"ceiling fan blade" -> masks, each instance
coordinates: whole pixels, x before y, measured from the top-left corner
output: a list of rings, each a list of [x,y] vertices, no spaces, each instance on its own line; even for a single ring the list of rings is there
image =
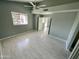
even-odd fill
[[[36,7],[41,8],[46,7],[46,5],[45,5],[40,5]]]
[[[24,5],[24,7],[32,7],[34,6],[30,6]]]

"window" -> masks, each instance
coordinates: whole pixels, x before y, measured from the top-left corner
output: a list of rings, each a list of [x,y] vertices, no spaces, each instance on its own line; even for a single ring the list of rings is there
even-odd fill
[[[16,12],[11,12],[13,21],[13,25],[27,25],[28,23],[28,18],[27,14]]]

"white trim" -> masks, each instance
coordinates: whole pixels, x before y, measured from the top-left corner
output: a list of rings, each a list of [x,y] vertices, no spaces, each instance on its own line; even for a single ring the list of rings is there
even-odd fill
[[[10,36],[3,38],[0,39],[0,41],[3,40],[15,37],[15,36],[23,34],[27,32],[34,31],[32,30],[28,31],[25,32],[21,33],[20,33]]]
[[[75,46],[68,59],[74,59],[74,56],[76,56],[77,51],[78,53],[79,47],[79,39]]]
[[[55,39],[59,40],[66,43],[66,40],[55,36],[49,34],[48,36]]]
[[[19,34],[17,34],[15,35],[9,36],[1,39],[0,40],[8,39],[16,36],[17,35]]]
[[[32,11],[32,13],[37,14],[51,14],[58,13],[69,12],[79,12],[79,9],[74,9],[66,10],[54,11],[45,11],[47,12],[43,11],[41,11],[36,9]],[[39,13],[39,11],[40,11],[40,12]]]
[[[54,13],[58,13],[69,12],[79,12],[79,9],[74,9],[70,10],[66,10],[56,11],[52,12],[52,15]]]
[[[79,13],[78,11],[74,22],[69,34],[66,42],[66,50],[70,49],[70,47],[75,37],[76,32],[77,34],[78,29],[77,29],[79,22]]]
[[[2,44],[0,42],[1,53],[0,58],[3,59],[3,55],[2,48]]]

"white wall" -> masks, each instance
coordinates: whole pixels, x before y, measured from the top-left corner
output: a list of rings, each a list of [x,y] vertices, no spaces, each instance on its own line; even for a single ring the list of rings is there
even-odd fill
[[[52,20],[52,21],[50,29],[50,35],[58,37],[64,39],[62,40],[67,40],[69,33],[75,20],[76,12],[68,12],[64,13],[58,13],[52,14],[52,18],[51,16]]]

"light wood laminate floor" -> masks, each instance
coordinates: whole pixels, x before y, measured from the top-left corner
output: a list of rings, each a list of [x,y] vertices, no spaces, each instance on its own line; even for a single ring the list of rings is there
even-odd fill
[[[66,54],[65,47],[65,43],[56,39],[48,37],[49,36],[45,34],[47,33],[39,32],[29,32],[25,33],[18,35],[15,37],[3,40],[2,43],[3,52],[2,50],[3,54],[3,57],[4,55],[3,59],[66,59],[67,55]]]
[[[0,43],[0,59],[1,59],[1,49],[2,51],[1,47],[2,49],[1,44],[1,40]]]

